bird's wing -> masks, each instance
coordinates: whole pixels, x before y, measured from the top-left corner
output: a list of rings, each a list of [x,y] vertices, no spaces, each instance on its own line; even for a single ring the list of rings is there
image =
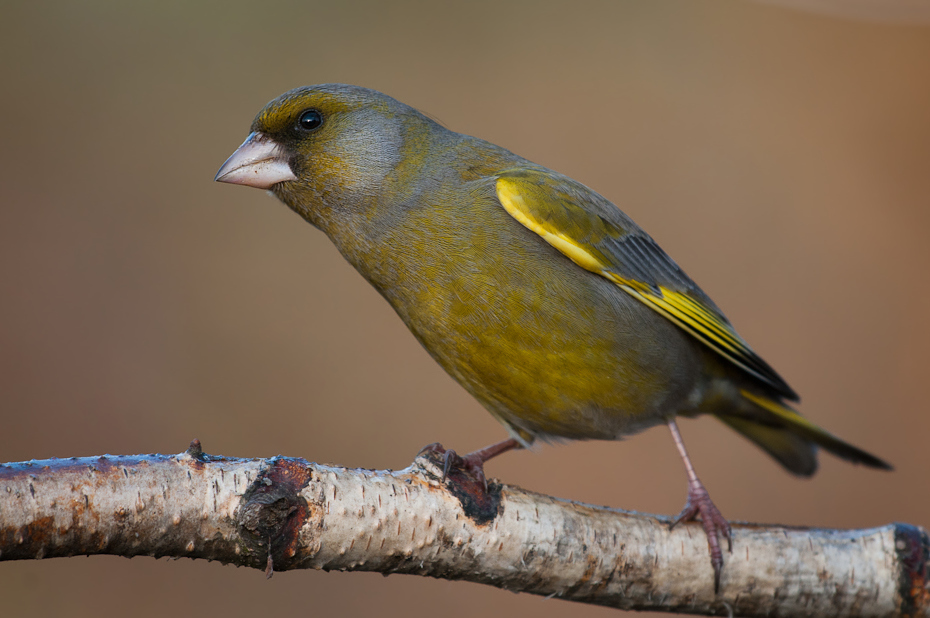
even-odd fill
[[[496,192],[501,205],[515,219],[583,268],[607,278],[627,293],[676,324],[719,355],[770,386],[786,399],[797,400],[797,395],[787,384],[737,333],[723,314],[706,295],[653,240],[612,203],[584,186],[564,176],[533,168],[520,168],[506,171],[496,176]]]

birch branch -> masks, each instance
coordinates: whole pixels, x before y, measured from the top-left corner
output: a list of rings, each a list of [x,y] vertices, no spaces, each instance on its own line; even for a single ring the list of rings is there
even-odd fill
[[[0,561],[97,554],[167,556],[214,560],[262,569],[269,578],[274,571],[303,568],[403,573],[482,583],[505,589],[624,609],[749,616],[930,616],[930,538],[923,529],[904,524],[848,531],[733,524],[733,552],[726,555],[720,594],[715,595],[705,536],[699,524],[684,524],[669,532],[667,518],[575,503],[492,482],[486,494],[475,480],[456,470],[443,482],[441,461],[432,453],[422,453],[410,468],[399,471],[349,470],[289,458],[241,459],[206,455],[196,440],[180,455],[108,456],[0,464]]]

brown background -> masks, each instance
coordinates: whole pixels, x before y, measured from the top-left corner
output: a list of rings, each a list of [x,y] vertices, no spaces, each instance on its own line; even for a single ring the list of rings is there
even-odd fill
[[[732,519],[836,527],[867,527],[900,520],[930,526],[928,381],[930,225],[930,28],[849,21],[733,1],[367,3],[227,2],[5,4],[0,21],[0,118],[0,460],[180,451],[196,436],[209,452],[240,456],[286,455],[372,468],[403,468],[423,444],[439,440],[464,452],[502,438],[503,430],[427,356],[380,297],[345,263],[323,236],[264,193],[212,183],[214,172],[245,136],[253,116],[264,103],[292,86],[338,80],[376,88],[430,113],[454,129],[482,137],[576,178],[612,199],[649,231],[717,301],[748,340],[805,398],[801,410],[829,429],[895,463],[892,474],[860,469],[824,455],[821,472],[810,481],[792,479],[760,452],[712,419],[682,422],[697,469],[723,512]],[[202,562],[96,557],[0,564],[3,615],[162,616],[172,611],[314,615],[613,615],[609,612],[467,584],[373,574],[279,573],[268,583],[260,573]],[[648,512],[677,513],[685,497],[684,472],[666,430],[655,429],[622,443],[583,443],[507,455],[489,465],[489,474],[543,493]]]

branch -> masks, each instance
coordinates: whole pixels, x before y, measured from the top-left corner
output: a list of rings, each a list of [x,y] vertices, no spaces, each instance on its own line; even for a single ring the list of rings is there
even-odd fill
[[[849,531],[734,524],[732,553],[725,556],[721,593],[715,596],[705,537],[699,524],[684,524],[669,532],[668,519],[565,501],[494,482],[486,494],[473,479],[455,470],[442,482],[442,462],[434,454],[422,453],[410,468],[395,472],[336,468],[283,457],[249,460],[205,455],[197,441],[183,454],[57,459],[0,465],[0,561],[96,554],[167,556],[207,559],[263,569],[270,578],[272,571],[305,568],[403,573],[477,582],[511,590],[618,608],[702,614],[773,615],[930,616],[930,538],[923,529],[904,524]]]

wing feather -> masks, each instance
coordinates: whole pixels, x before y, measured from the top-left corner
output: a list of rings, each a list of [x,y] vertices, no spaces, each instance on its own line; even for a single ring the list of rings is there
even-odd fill
[[[567,177],[536,169],[522,168],[505,172],[497,176],[496,189],[499,202],[509,214],[584,269],[604,276],[630,295],[673,322],[722,357],[773,388],[782,396],[797,401],[797,395],[777,373],[749,347],[710,299],[653,240],[630,219],[606,199]]]

